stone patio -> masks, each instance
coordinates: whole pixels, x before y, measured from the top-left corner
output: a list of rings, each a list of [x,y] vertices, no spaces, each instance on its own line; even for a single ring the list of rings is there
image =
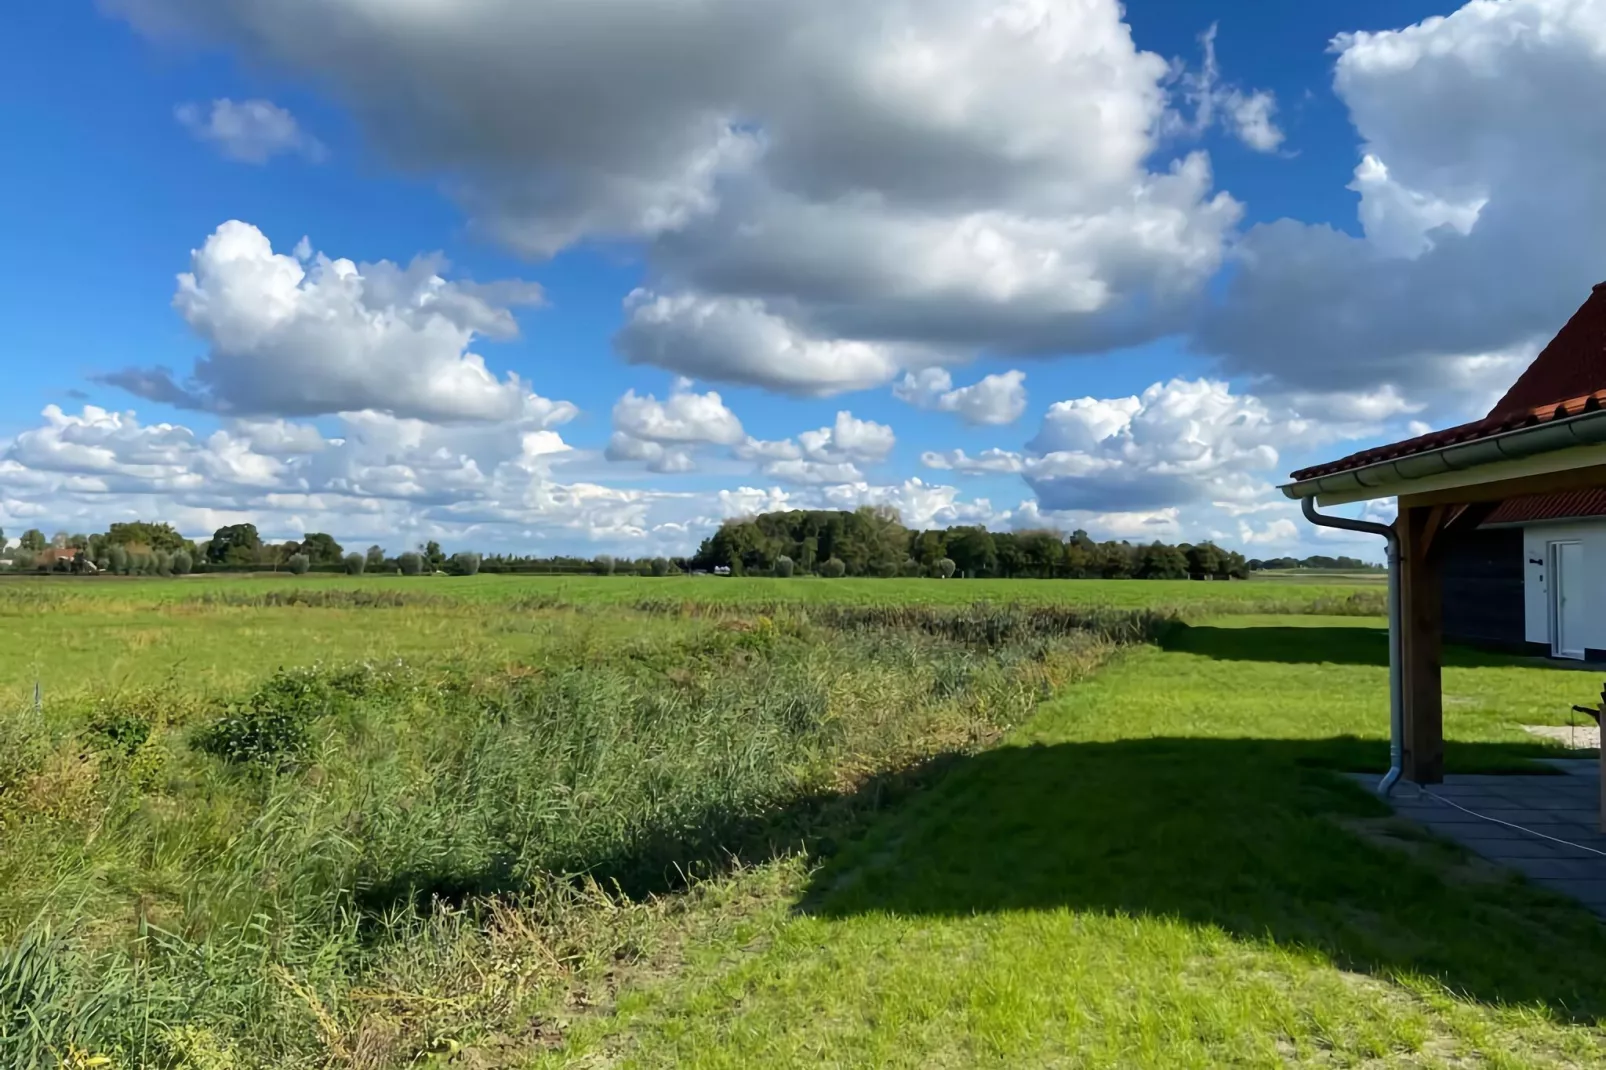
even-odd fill
[[[1411,819],[1488,860],[1524,874],[1532,883],[1575,898],[1606,919],[1606,836],[1599,831],[1601,807],[1600,762],[1595,759],[1556,759],[1548,761],[1567,775],[1446,775],[1444,783],[1422,791],[1402,781],[1389,801],[1398,815]],[[1515,825],[1577,846],[1554,842],[1509,826]],[[1375,787],[1376,777],[1365,777],[1368,787]]]

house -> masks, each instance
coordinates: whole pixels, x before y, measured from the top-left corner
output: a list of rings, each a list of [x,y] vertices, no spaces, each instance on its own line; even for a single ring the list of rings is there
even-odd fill
[[[1606,489],[1606,284],[1600,284],[1484,419],[1363,451],[1293,473],[1284,490],[1311,523],[1385,537],[1390,560],[1391,768],[1379,789],[1387,792],[1397,778],[1424,785],[1442,782],[1444,769],[1442,646],[1443,637],[1514,641],[1575,659],[1606,649],[1606,530],[1598,510]],[[1390,526],[1320,512],[1324,507],[1391,498],[1398,502],[1397,519]]]
[[[67,547],[49,547],[35,554],[33,562],[35,568],[41,570],[66,569],[72,567],[77,560],[84,552],[81,548]]]
[[[1503,502],[1476,530],[1465,533],[1447,546],[1444,564],[1443,591],[1446,638],[1469,645],[1568,659],[1606,660],[1606,491],[1594,490],[1526,497]]]
[[[1445,545],[1443,591],[1446,637],[1459,642],[1567,659],[1606,660],[1606,489],[1588,489],[1506,499],[1480,524]],[[1481,423],[1537,420],[1536,410],[1561,402],[1565,412],[1580,414],[1601,408],[1606,391],[1606,285],[1601,283]]]

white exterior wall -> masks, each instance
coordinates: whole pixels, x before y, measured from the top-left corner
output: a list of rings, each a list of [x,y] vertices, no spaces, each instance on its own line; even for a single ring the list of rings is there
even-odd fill
[[[1556,541],[1578,541],[1582,546],[1585,575],[1570,596],[1585,599],[1586,627],[1584,633],[1585,647],[1606,651],[1606,517],[1587,520],[1538,523],[1524,527],[1524,553],[1525,637],[1528,642],[1551,644],[1549,589],[1548,543]]]

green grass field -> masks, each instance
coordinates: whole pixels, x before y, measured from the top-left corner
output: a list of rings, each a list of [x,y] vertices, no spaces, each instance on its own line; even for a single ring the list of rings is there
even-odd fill
[[[0,1004],[0,1064],[8,1067],[1029,1066],[1594,1066],[1606,1062],[1606,936],[1594,917],[1399,824],[1348,773],[1386,764],[1386,650],[1376,585],[483,578],[13,581],[0,585],[0,610],[15,641],[0,658]],[[1600,681],[1539,662],[1448,650],[1444,680],[1451,770],[1509,771],[1560,751],[1521,732],[1520,724],[1563,723]]]

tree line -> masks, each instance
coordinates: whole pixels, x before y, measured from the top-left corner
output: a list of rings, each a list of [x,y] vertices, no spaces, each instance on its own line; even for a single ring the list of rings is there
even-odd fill
[[[704,541],[689,565],[695,570],[730,570],[732,575],[814,573],[829,576],[951,576],[1013,578],[1068,578],[1240,579],[1248,577],[1251,566],[1242,554],[1206,542],[1197,544],[1137,543],[1111,540],[1097,542],[1081,529],[1067,535],[1051,530],[994,532],[976,524],[918,531],[906,528],[894,509],[862,507],[854,511],[794,511],[769,513],[726,522]]]
[[[126,575],[181,575],[196,571],[239,571],[282,570],[297,574],[318,570],[360,574],[368,571],[413,574],[441,572],[470,575],[479,571],[481,555],[470,552],[447,555],[436,540],[424,543],[416,549],[393,555],[377,544],[362,552],[348,551],[328,533],[306,533],[302,539],[276,543],[262,539],[254,524],[221,526],[209,540],[190,541],[168,523],[138,521],[111,524],[106,532],[90,534],[59,532],[48,539],[39,528],[25,531],[9,555],[13,569],[67,572],[101,572]],[[8,541],[0,530],[0,546]]]
[[[993,532],[978,524],[915,531],[905,527],[895,509],[865,506],[853,511],[793,510],[729,520],[702,542],[694,556],[639,558],[450,554],[434,540],[395,555],[378,545],[350,552],[328,533],[306,533],[301,540],[267,541],[251,523],[222,526],[208,540],[190,541],[169,524],[139,521],[112,524],[105,533],[44,535],[38,528],[25,531],[10,555],[14,568],[161,575],[206,571],[330,571],[423,574],[528,573],[665,575],[680,572],[727,572],[733,575],[905,576],[1027,578],[1243,579],[1255,570],[1303,568],[1365,571],[1381,567],[1350,557],[1250,559],[1211,543],[1096,541],[1081,529],[1067,535],[1051,530]]]

